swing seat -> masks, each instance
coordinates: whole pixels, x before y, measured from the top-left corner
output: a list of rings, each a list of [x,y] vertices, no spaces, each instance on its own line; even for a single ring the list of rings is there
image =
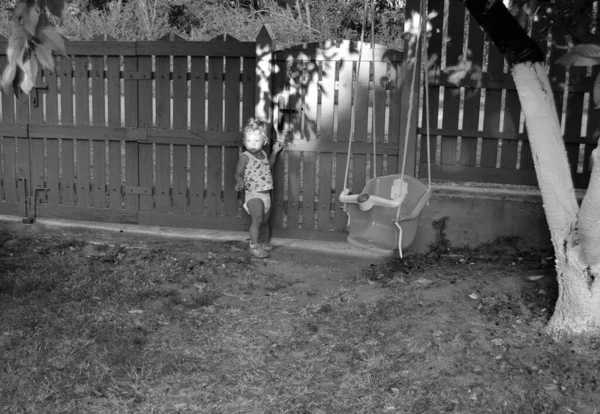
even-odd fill
[[[415,237],[420,213],[429,200],[432,192],[423,183],[412,177],[405,175],[403,183],[401,174],[373,178],[368,181],[362,193],[354,196],[348,194],[346,189],[339,199],[345,203],[344,208],[348,215],[348,223],[350,231],[347,241],[354,245],[383,253],[389,253],[397,248],[402,257],[402,250],[408,247],[413,241]]]

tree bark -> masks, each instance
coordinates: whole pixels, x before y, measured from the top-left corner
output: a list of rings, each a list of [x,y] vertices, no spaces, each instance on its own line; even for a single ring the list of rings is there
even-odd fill
[[[598,337],[600,333],[600,284],[598,280],[600,276],[600,270],[598,266],[590,267],[582,261],[581,247],[575,241],[575,236],[567,241],[568,247],[565,260],[557,263],[557,278],[559,285],[559,294],[553,315],[546,327],[546,331],[552,336],[556,338],[577,336],[582,337]]]
[[[512,73],[525,117],[529,140],[533,153],[534,164],[548,224],[557,259],[562,260],[565,256],[566,240],[574,229],[577,219],[578,207],[571,175],[555,104],[552,89],[544,65],[538,61],[534,63],[518,63],[513,66]]]
[[[593,166],[590,180],[579,214],[579,219],[577,227],[582,248],[582,252],[585,263],[590,266],[595,266],[600,264],[600,153],[597,147],[592,153]]]

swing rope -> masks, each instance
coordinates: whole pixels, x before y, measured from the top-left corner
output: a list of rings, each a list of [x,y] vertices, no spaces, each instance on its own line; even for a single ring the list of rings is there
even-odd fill
[[[356,79],[356,88],[353,80],[351,84],[352,89],[351,106],[352,104],[350,134],[348,140],[348,150],[347,157],[344,180],[344,188],[346,190],[349,171],[352,141],[354,136],[355,124],[356,100],[356,94],[359,84],[360,67],[361,65],[364,36],[364,30],[367,20],[368,4],[368,0],[365,1],[363,14],[359,52]]]
[[[424,74],[425,104],[427,151],[428,185],[428,192],[431,192],[431,165],[429,95],[427,61],[427,10],[428,2],[425,0],[421,0],[420,28],[415,46],[415,66],[413,69],[409,99],[410,102],[407,114],[407,128],[405,129],[404,146],[401,174],[401,180],[404,180],[405,169],[406,163],[409,137],[417,70],[422,70]],[[360,68],[362,59],[362,52],[364,37],[364,28],[366,24],[368,11],[367,9],[369,2],[365,0],[362,23],[361,36],[361,45],[360,43],[356,80],[356,85],[352,81],[352,104],[350,134],[348,141],[348,149],[344,181],[344,189],[347,189],[347,185],[351,155],[351,148],[354,135],[356,104],[356,92],[359,85]],[[373,177],[376,177],[376,112],[375,87],[376,83],[374,67],[373,68],[373,99],[372,122],[373,157]],[[374,34],[375,16],[375,5],[374,0],[371,0],[371,25],[371,37],[372,57],[373,65],[375,61],[375,38]],[[416,67],[419,48],[419,43],[421,46],[421,64],[419,68]],[[398,217],[400,213],[400,209],[398,209]]]
[[[376,111],[376,89],[375,66],[375,30],[374,32],[376,14],[375,7],[375,0],[371,0],[371,42],[372,54],[373,76],[373,94],[372,125],[372,139],[373,149],[372,170],[373,178],[377,178],[376,145],[377,136],[376,133],[376,126],[377,122]]]
[[[421,59],[422,65],[421,65],[424,75],[425,105],[426,128],[427,150],[428,185],[428,191],[431,192],[431,158],[430,125],[429,96],[428,58],[427,53],[428,48],[427,27],[428,20],[426,19],[428,2],[422,0],[421,15],[422,19],[421,20],[422,28],[421,32],[422,40]]]

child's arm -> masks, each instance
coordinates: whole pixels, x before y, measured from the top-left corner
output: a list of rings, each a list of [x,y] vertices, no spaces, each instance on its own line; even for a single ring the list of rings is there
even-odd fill
[[[284,145],[284,138],[281,136],[279,131],[277,131],[277,135],[278,135],[276,142],[273,144],[272,151],[269,157],[269,161],[271,168],[273,168],[276,162],[278,153],[283,149]]]
[[[242,154],[239,158],[237,163],[235,175],[234,176],[236,181],[235,188],[236,191],[240,191],[244,189],[244,175],[245,169],[249,160],[246,155]]]

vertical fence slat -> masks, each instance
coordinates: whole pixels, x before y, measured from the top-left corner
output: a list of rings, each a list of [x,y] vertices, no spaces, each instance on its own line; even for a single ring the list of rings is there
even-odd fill
[[[446,57],[447,66],[452,66],[458,64],[459,58],[462,53],[462,42],[463,38],[465,9],[464,5],[453,2],[450,2],[450,6],[448,18],[448,36],[450,40],[447,44]],[[458,130],[459,121],[460,97],[457,89],[446,87],[444,91],[444,98],[442,128]],[[441,145],[441,163],[452,165],[456,164],[457,144],[457,136],[442,136]]]
[[[311,61],[307,63],[306,68],[305,79],[303,83],[303,106],[302,117],[303,129],[302,134],[304,140],[311,141],[317,139],[318,100],[319,96],[318,90],[319,78],[319,70],[315,61]]]
[[[225,118],[224,131],[238,132],[240,129],[240,64],[241,66],[240,58],[230,57],[226,57],[225,90]],[[224,147],[224,199],[225,215],[230,216],[237,216],[238,212],[238,193],[235,189],[235,167],[238,159],[239,147]]]
[[[463,118],[463,130],[478,130],[479,126],[481,99],[481,88],[465,88],[465,94]],[[483,63],[484,42],[485,36],[482,30],[475,20],[469,16],[469,30],[468,47],[471,53],[472,64],[481,67]],[[460,165],[474,167],[477,162],[477,138],[473,137],[462,137],[461,142]]]
[[[335,82],[336,68],[335,61],[323,61],[321,69],[321,78],[320,82],[321,98],[320,135],[320,139],[325,141],[333,139],[334,133]],[[318,196],[318,203],[317,224],[319,230],[330,230],[332,200],[332,173],[333,175],[332,153],[320,152],[318,158],[319,175],[318,182],[319,189]]]
[[[518,95],[516,90],[506,90],[505,99],[505,103],[503,132],[512,133],[516,134],[519,132],[521,107]],[[514,139],[512,140],[503,140],[500,161],[500,167],[514,170],[516,168],[516,164],[518,152],[518,141]]]
[[[75,191],[76,191],[74,154],[75,152],[74,146],[75,144],[75,140],[69,139],[61,139],[61,151],[62,181],[64,188],[62,192],[62,204],[67,205],[75,205]]]
[[[424,101],[423,111],[429,111],[429,128],[438,128],[439,124],[438,114],[440,102],[439,98],[440,94],[440,87],[433,82],[432,76],[429,76],[429,84],[428,89],[429,101],[428,108]],[[443,18],[439,16],[430,20],[431,28],[431,36],[428,42],[427,55],[429,58],[434,55],[440,57],[442,52],[443,30]],[[420,149],[420,158],[421,168],[419,168],[419,177],[428,177],[427,165],[428,161],[432,164],[436,164],[436,148],[437,138],[435,135],[430,137],[431,159],[428,159],[426,136],[422,139]],[[429,0],[428,5],[429,14],[434,11],[438,12],[444,9],[444,0]],[[423,112],[422,119],[422,127],[426,128],[427,117],[425,112]],[[388,168],[391,164],[390,160],[387,162]],[[390,110],[390,117],[392,116]]]
[[[302,227],[305,229],[313,229],[315,224],[315,186],[316,164],[316,152],[304,152],[303,157],[303,187],[302,191],[303,203],[302,210],[303,214],[302,219]]]
[[[284,178],[285,180],[285,154],[288,151],[281,151],[276,162],[274,170],[274,185],[272,205],[273,210],[272,215],[272,225],[275,227],[283,227],[284,223],[284,209],[285,187]],[[287,77],[286,61],[276,61],[275,66],[276,70],[273,76],[272,84],[276,91],[281,91],[284,89]],[[275,127],[278,127],[279,121],[278,119],[274,119]],[[284,116],[279,112],[278,111],[280,119]]]
[[[30,163],[32,183],[31,195],[36,196],[45,201],[47,197],[45,193],[41,193],[35,194],[35,188],[45,188],[44,147],[44,138],[31,138],[30,144],[31,146],[31,156]],[[29,95],[30,103],[30,123],[35,124],[42,124],[44,121],[44,103],[43,92],[33,88]],[[43,72],[39,69],[35,83],[37,85],[42,85]]]
[[[355,108],[355,121],[354,142],[363,142],[367,140],[369,102],[369,80],[370,62],[361,62],[360,67],[359,79],[357,79],[355,100],[354,104]],[[367,155],[363,154],[353,153],[353,165],[352,188],[355,193],[361,193],[366,183],[367,163]],[[368,49],[364,49],[363,53],[368,53]]]
[[[152,128],[154,123],[153,116],[153,83],[150,77],[137,80],[138,85],[137,89],[138,95],[138,128]],[[154,152],[152,144],[138,143],[138,185],[142,187],[154,187],[154,164],[153,160]],[[152,72],[152,56],[138,56],[138,72],[150,75]],[[139,196],[139,210],[144,211],[149,211],[154,209],[154,196],[144,194]]]
[[[49,189],[48,194],[48,203],[57,205],[59,202],[59,152],[58,139],[50,138],[46,138],[47,164],[47,181],[46,185]]]
[[[205,88],[205,64],[206,62],[204,57],[191,57],[191,80],[190,84],[191,90],[191,114],[190,125],[193,130],[205,130],[205,99],[206,95]],[[190,212],[193,214],[204,214],[205,154],[205,146],[190,145]]]
[[[188,124],[188,84],[187,80],[188,66],[188,58],[176,56],[173,59],[173,129],[186,129]],[[187,146],[174,144],[173,149],[173,211],[177,213],[185,213],[187,208]]]
[[[187,208],[187,146],[183,145],[173,145],[173,211],[177,213],[185,213]]]
[[[242,105],[242,125],[245,125],[248,119],[254,116],[255,105],[256,81],[256,59],[249,57],[243,57],[243,76]]]
[[[349,139],[351,122],[353,65],[352,61],[341,61],[339,68],[338,92],[337,107],[337,141],[346,141]],[[339,231],[345,230],[347,222],[347,214],[341,208],[342,204],[339,201],[339,196],[344,189],[343,185],[345,178],[346,160],[347,154],[343,153],[336,153],[335,176],[334,211],[334,228]],[[350,190],[358,191],[362,190],[352,188]],[[350,188],[350,181],[348,178],[348,185]]]
[[[75,70],[75,81],[76,125],[89,125],[89,97],[88,56],[77,56],[74,58]],[[77,203],[80,207],[89,207],[90,203],[90,141],[84,138],[76,140],[76,160],[77,164],[76,171],[76,179],[77,185],[76,189]]]
[[[332,140],[334,135],[334,124],[335,92],[335,83],[336,65],[334,61],[322,61],[320,86],[321,94],[320,117],[320,139],[327,140]]]
[[[59,116],[61,125],[73,125],[74,121],[73,86],[73,76],[74,72],[72,59],[63,57],[58,57],[58,64],[57,75],[60,79],[60,109]],[[60,144],[60,154],[59,154],[62,172],[61,179],[60,198],[63,204],[69,206],[74,204],[74,198],[76,189],[75,176],[74,149],[74,139],[61,139]]]
[[[184,56],[173,56],[173,87],[173,128],[178,129],[185,129],[188,124],[188,83],[187,79],[188,73],[188,58]]]
[[[389,132],[388,141],[391,143],[397,143],[400,147],[397,154],[403,153],[404,149],[404,137],[400,137],[400,104],[402,81],[403,74],[401,62],[391,62],[389,70],[390,72],[389,91],[389,115],[388,128]],[[396,174],[398,171],[399,155],[393,154],[389,154],[387,157],[387,174],[389,175]]]
[[[373,62],[373,118],[372,122],[375,130],[375,139],[377,143],[384,143],[386,108],[386,90],[388,78],[387,77],[388,66],[387,62]]]
[[[581,137],[581,132],[584,102],[584,93],[569,90],[567,98],[567,102],[564,135],[570,142],[565,143],[569,163],[573,180],[577,187],[582,177],[578,173],[579,153]],[[587,68],[571,66],[569,70],[569,84],[572,85],[585,80]]]
[[[319,163],[318,161],[319,170],[318,217],[318,230],[330,230],[331,211],[332,205],[331,201],[332,193],[332,153],[321,152],[319,155]]]
[[[500,124],[500,118],[502,94],[502,90],[487,88],[485,98],[484,116],[483,125],[484,131],[498,131]],[[482,144],[480,166],[486,168],[495,168],[497,159],[498,139],[482,138]],[[493,77],[503,75],[504,59],[496,47],[488,39],[489,45],[488,67],[487,72]]]
[[[49,189],[47,193],[49,203],[55,205],[59,203],[60,199],[60,177],[59,140],[50,137],[46,139],[46,158],[47,180],[46,185]],[[45,122],[52,125],[58,125],[59,121],[58,110],[59,106],[58,85],[58,78],[56,70],[59,70],[57,65],[54,71],[44,69],[43,73],[45,82],[48,88],[45,100]]]
[[[329,61],[322,61],[320,64],[320,77],[319,84],[321,104],[320,105],[320,115],[319,122],[320,134],[319,138],[325,141],[333,139],[334,133],[335,82],[336,68],[335,62]],[[332,176],[333,172],[332,167],[332,153],[320,152],[318,156],[318,194],[317,215],[317,228],[320,230],[329,230],[331,218]]]
[[[21,202],[23,198],[31,195],[31,191],[32,183],[30,182],[29,141],[27,137],[19,137],[17,140],[17,177],[25,179],[17,181],[17,196]],[[16,102],[16,123],[23,125],[29,123],[29,96],[23,94]],[[27,180],[27,186],[24,185],[24,180]]]
[[[170,80],[170,60],[169,56],[156,56],[155,82],[156,92],[156,127],[160,129],[171,129],[171,118],[170,113],[171,109]],[[158,143],[155,146],[156,168],[156,192],[155,199],[157,212],[169,212],[171,203],[171,191],[170,174],[171,170],[170,157],[170,144]]]
[[[190,213],[195,214],[204,214],[204,195],[205,173],[205,147],[203,146],[191,145],[190,150]]]
[[[369,78],[370,62],[361,62],[360,66],[360,70],[358,74],[359,78],[355,84],[356,91],[354,104],[355,108],[355,121],[354,140],[357,142],[367,141],[368,118],[369,104]],[[362,52],[365,53],[369,50],[367,49]]]
[[[4,197],[7,202],[17,202],[16,183],[16,166],[15,162],[16,158],[16,138],[3,135],[2,140],[3,158],[2,163],[3,171],[2,169],[3,189]],[[14,102],[14,94],[2,94],[2,123],[11,123],[15,121]],[[0,67],[5,67],[7,60],[6,56],[0,56]]]
[[[288,151],[288,181],[287,204],[287,228],[296,228],[299,226],[300,212],[301,207],[299,198],[300,192],[300,161],[301,153],[297,151]],[[302,98],[301,94],[302,90],[303,64],[300,62],[292,62],[290,69],[290,80],[294,93],[290,93],[289,104],[289,108],[296,109],[298,115],[294,114],[291,118],[291,126],[294,132],[302,133]],[[294,139],[302,138],[294,135]]]
[[[343,61],[340,63],[339,74],[337,108],[337,141],[347,141],[350,133],[352,98],[353,63],[350,61]]]
[[[336,191],[334,194],[334,229],[338,231],[343,231],[347,230],[347,224],[348,216],[342,208],[342,204],[339,200],[339,195],[343,190],[344,174],[346,167],[347,159],[347,155],[342,153],[337,153],[335,156],[335,186]]]
[[[138,103],[138,80],[133,79],[129,79],[125,76],[123,84],[124,92],[123,100],[124,122],[125,127],[138,128],[138,112],[139,108]],[[139,147],[137,142],[125,142],[125,184],[129,186],[139,186]],[[137,211],[139,207],[139,196],[135,194],[125,193],[125,209],[130,210]],[[124,69],[125,73],[137,72],[138,68],[138,58],[134,56],[124,56]]]
[[[120,61],[119,56],[107,56],[107,84],[108,126],[121,126],[121,92],[120,69]],[[110,208],[117,209],[121,208],[122,159],[121,152],[121,141],[110,141],[108,144],[109,155],[108,166],[108,204]]]
[[[91,73],[92,93],[91,102],[92,124],[99,127],[104,126],[106,122],[105,93],[104,56],[94,56],[90,58],[91,62]],[[92,205],[97,208],[102,208],[106,207],[106,142],[99,140],[93,140],[93,181],[92,185],[93,203]]]
[[[207,126],[209,131],[222,131],[223,109],[223,57],[209,57],[208,92],[208,121]],[[207,195],[207,206],[209,215],[219,215],[221,211],[222,164],[222,147],[208,146]]]

